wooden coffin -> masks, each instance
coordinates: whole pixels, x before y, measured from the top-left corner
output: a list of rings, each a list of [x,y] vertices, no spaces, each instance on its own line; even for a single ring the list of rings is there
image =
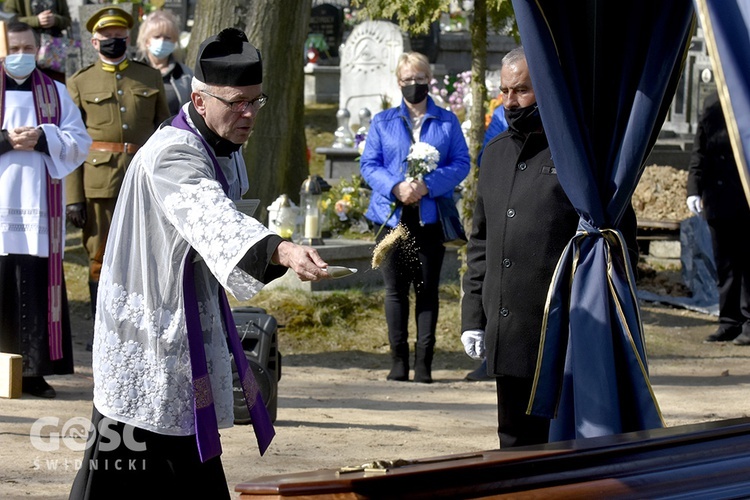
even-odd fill
[[[300,499],[342,499],[407,498],[411,499],[468,498],[560,499],[601,498],[614,499],[637,498],[750,498],[750,417],[648,431],[518,448],[508,451],[495,450],[415,460],[400,465],[382,461],[360,468],[330,469],[262,477],[237,485],[235,489],[244,500],[293,498]]]

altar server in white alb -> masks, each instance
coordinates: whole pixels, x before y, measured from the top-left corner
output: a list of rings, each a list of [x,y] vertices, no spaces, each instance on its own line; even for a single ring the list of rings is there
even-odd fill
[[[73,373],[72,340],[62,265],[64,242],[64,203],[61,179],[80,165],[86,158],[91,142],[78,110],[67,93],[65,86],[52,80],[36,68],[36,56],[39,46],[35,33],[28,24],[16,22],[7,26],[8,53],[0,69],[0,121],[3,127],[0,142],[0,352],[21,354],[23,358],[23,391],[37,397],[53,398],[57,394],[43,377],[47,375]]]
[[[269,281],[292,269],[302,281],[327,279],[327,265],[313,248],[286,242],[255,219],[238,210],[234,202],[249,188],[241,150],[267,97],[263,92],[261,56],[242,31],[230,27],[200,44],[190,100],[172,120],[156,131],[131,161],[117,202],[102,267],[96,313],[93,349],[94,401],[93,421],[96,429],[107,428],[107,433],[96,432],[72,488],[71,498],[104,498],[115,492],[125,498],[139,498],[146,484],[151,498],[230,498],[220,456],[219,428],[232,427],[234,418],[231,352],[238,368],[261,454],[267,449],[274,432],[237,335],[224,293],[224,288],[240,300],[248,300]],[[114,450],[111,445],[111,432],[123,437]],[[118,470],[114,463],[134,465]]]

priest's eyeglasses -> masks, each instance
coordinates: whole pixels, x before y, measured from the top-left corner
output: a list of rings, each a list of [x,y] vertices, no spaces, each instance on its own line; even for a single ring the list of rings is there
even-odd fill
[[[232,112],[241,114],[247,111],[248,107],[252,106],[253,110],[257,111],[263,107],[267,102],[268,96],[262,93],[260,96],[248,101],[230,101],[204,90],[199,91],[218,100],[230,108]]]

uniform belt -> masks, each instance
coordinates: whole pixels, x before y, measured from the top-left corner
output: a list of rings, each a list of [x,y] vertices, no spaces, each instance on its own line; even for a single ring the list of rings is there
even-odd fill
[[[131,143],[123,143],[109,142],[93,141],[90,149],[92,150],[109,152],[118,153],[123,153],[134,154],[140,147],[139,145]]]

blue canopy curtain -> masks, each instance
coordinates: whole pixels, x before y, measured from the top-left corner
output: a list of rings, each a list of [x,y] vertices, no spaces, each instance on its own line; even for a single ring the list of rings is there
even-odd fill
[[[616,229],[623,217],[665,117],[680,76],[694,21],[692,0],[635,0],[624,2],[608,0],[512,0],[536,96],[561,185],[581,217],[577,233],[561,256],[548,296],[537,368],[529,412],[552,418],[550,441],[597,436],[662,427],[663,420],[649,381],[647,359],[633,273],[622,234]]]
[[[750,152],[750,0],[695,0],[696,9],[702,26],[714,69],[719,96],[727,123],[736,161],[746,197],[750,204],[750,162],[747,157]]]

